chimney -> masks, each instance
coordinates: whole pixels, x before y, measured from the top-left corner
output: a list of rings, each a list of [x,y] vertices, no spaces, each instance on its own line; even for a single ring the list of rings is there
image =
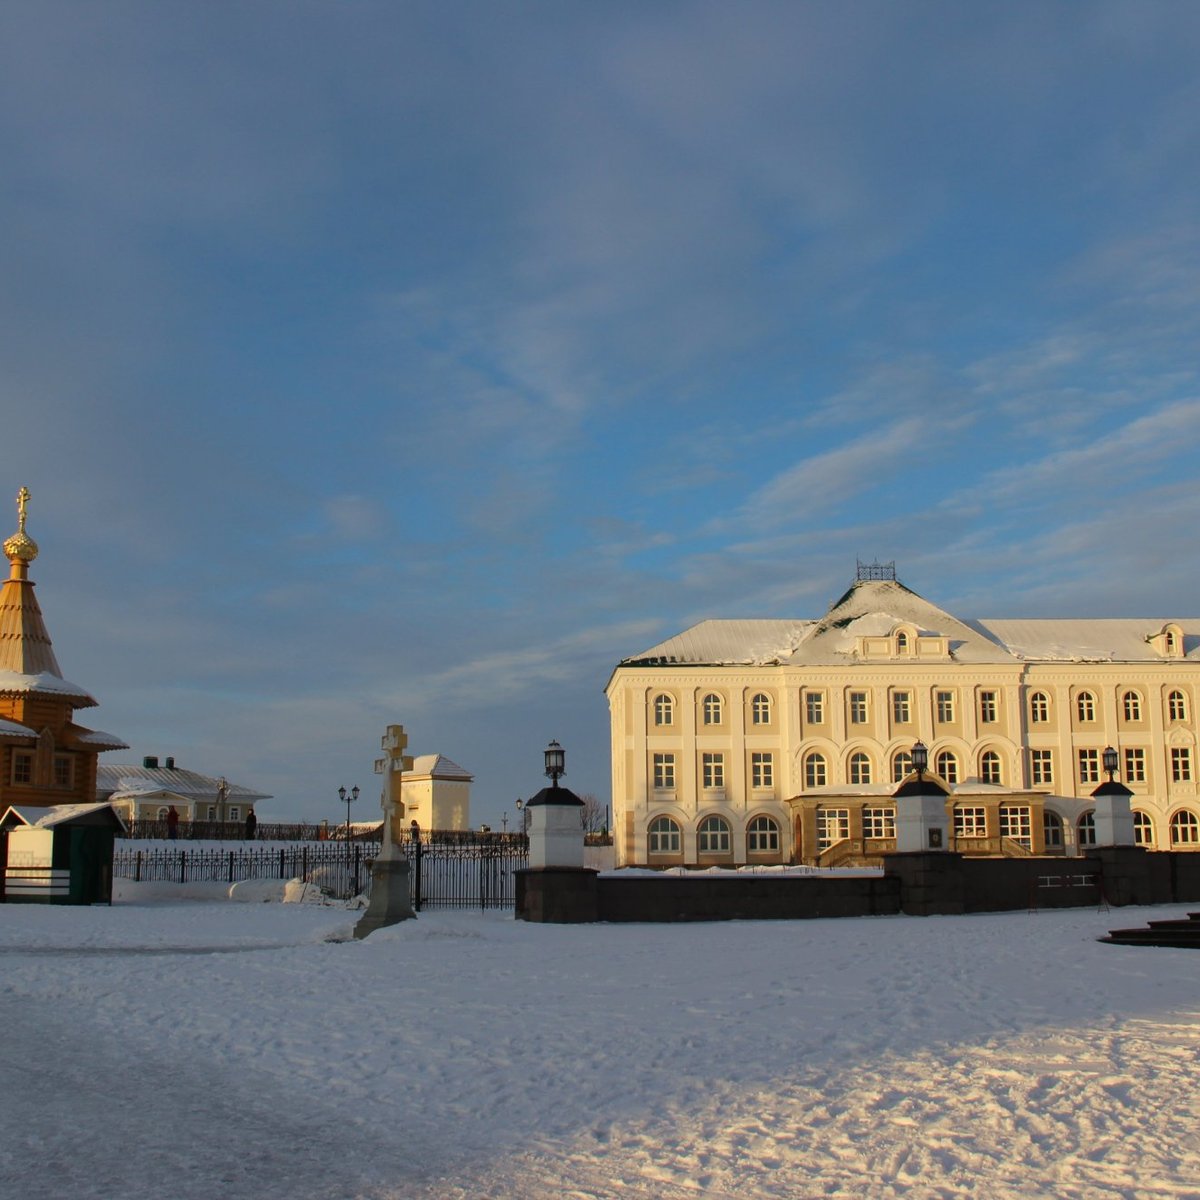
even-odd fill
[[[143,760],[143,767],[154,769],[158,768],[158,756],[145,756]]]
[[[173,756],[168,756],[165,760],[165,768],[168,770],[175,770],[175,760]]]

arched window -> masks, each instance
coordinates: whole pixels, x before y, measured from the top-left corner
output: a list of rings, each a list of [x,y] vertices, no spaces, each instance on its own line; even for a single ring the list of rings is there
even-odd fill
[[[659,726],[669,726],[673,724],[673,698],[666,694],[660,694],[654,700],[654,725]]]
[[[704,698],[702,703],[703,715],[703,724],[708,725],[720,724],[722,720],[722,700],[717,694],[709,693]]]
[[[771,720],[771,700],[765,693],[758,693],[752,698],[751,705],[752,724],[757,725],[769,724]]]
[[[1044,844],[1047,849],[1060,848],[1064,845],[1064,830],[1063,821],[1060,815],[1046,808],[1043,813],[1043,834]]]
[[[1078,842],[1079,846],[1090,846],[1096,844],[1096,834],[1094,814],[1094,810],[1088,810],[1079,817],[1077,824]]]
[[[897,783],[901,782],[913,769],[911,752],[900,750],[894,756],[892,762],[892,782]]]
[[[1170,823],[1170,841],[1172,846],[1181,845],[1192,845],[1200,843],[1200,823],[1194,813],[1186,809],[1181,809],[1171,816]]]
[[[982,782],[992,784],[1001,784],[1001,762],[1000,757],[995,751],[987,751],[982,754],[980,761],[980,778]]]
[[[1081,723],[1087,723],[1095,720],[1095,703],[1094,696],[1089,691],[1081,691],[1077,697],[1077,706],[1078,718]]]
[[[163,821],[167,820],[169,815],[169,807],[159,807],[157,815],[158,820]]]
[[[1174,630],[1169,629],[1165,632],[1164,639],[1165,650],[1167,655],[1174,655],[1177,651],[1177,639]]]
[[[825,758],[822,754],[813,752],[805,760],[805,786],[809,788],[822,787],[827,786],[827,767]]]
[[[747,849],[749,853],[766,853],[779,852],[779,828],[777,824],[771,817],[760,816],[751,820],[747,829]]]
[[[1154,842],[1154,830],[1153,823],[1149,815],[1140,810],[1133,810],[1133,821],[1135,845],[1152,846]]]
[[[1168,700],[1168,712],[1169,720],[1173,722],[1187,720],[1187,705],[1185,695],[1180,690],[1174,690],[1169,693]]]
[[[1044,692],[1035,692],[1029,697],[1031,723],[1046,723],[1049,719],[1049,700]]]
[[[952,752],[942,751],[937,754],[935,761],[935,771],[947,784],[956,785],[958,781],[958,762],[956,757]]]
[[[866,785],[871,783],[871,762],[866,753],[860,751],[852,754],[849,760],[849,782],[853,785]]]
[[[896,648],[897,654],[906,654],[909,647],[909,643],[908,634],[904,631],[899,631],[896,635]]]
[[[718,816],[708,816],[700,823],[698,831],[698,852],[702,854],[729,853],[731,849],[730,827],[724,819]]]
[[[661,816],[652,821],[649,826],[649,854],[677,854],[681,852],[681,833],[680,826],[671,817]]]
[[[1137,722],[1141,720],[1141,700],[1139,694],[1133,691],[1126,691],[1122,698],[1124,718],[1126,722]]]

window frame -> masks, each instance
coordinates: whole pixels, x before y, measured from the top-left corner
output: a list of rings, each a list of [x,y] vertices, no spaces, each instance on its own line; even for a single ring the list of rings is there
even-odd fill
[[[847,807],[818,807],[817,812],[817,829],[818,848],[821,853],[843,841],[849,840],[850,832],[849,820],[850,811]],[[839,836],[829,837],[830,825],[835,825]]]
[[[674,725],[674,698],[669,694],[664,692],[656,695],[653,702],[654,727],[670,727]]]
[[[895,752],[892,758],[891,768],[892,782],[899,784],[913,771],[911,751],[902,749]]]
[[[32,786],[34,773],[35,755],[34,751],[22,749],[14,749],[11,762],[11,783],[16,786]]]
[[[1135,845],[1153,846],[1155,834],[1153,818],[1143,810],[1133,809],[1133,824]]]
[[[774,790],[774,756],[772,751],[751,751],[751,787],[755,790]]]
[[[869,786],[872,782],[872,764],[870,756],[864,750],[856,750],[851,753],[847,760],[847,776],[850,786]]]
[[[703,726],[721,725],[723,721],[723,702],[721,697],[715,692],[706,693],[701,702],[702,716],[702,722]]]
[[[897,690],[892,693],[892,716],[894,725],[908,725],[912,723],[911,710],[911,692],[907,690]]]
[[[953,809],[953,822],[955,839],[974,840],[982,839],[988,837],[987,808],[981,805],[955,805]]]
[[[997,691],[989,689],[979,691],[979,718],[981,724],[994,724],[998,722],[999,700]]]
[[[1172,783],[1191,783],[1193,778],[1191,747],[1170,747],[1170,766]]]
[[[1132,689],[1128,689],[1122,693],[1122,711],[1125,723],[1141,723],[1142,703],[1140,694]]]
[[[1054,786],[1053,750],[1045,748],[1030,748],[1030,772],[1031,786]]]
[[[1188,709],[1186,697],[1182,690],[1172,689],[1168,696],[1168,720],[1172,723],[1188,721]]]
[[[724,765],[724,752],[710,751],[703,751],[701,755],[702,785],[703,790],[723,790],[725,786]]]
[[[806,724],[815,725],[821,725],[825,724],[824,711],[824,692],[819,690],[805,690],[805,704]]]
[[[1200,844],[1200,820],[1194,812],[1186,807],[1178,809],[1169,817],[1169,842],[1171,846],[1190,845]]]
[[[772,723],[772,704],[770,696],[763,692],[758,692],[751,699],[751,724],[755,726],[768,725]]]
[[[702,819],[697,826],[697,854],[718,855],[732,854],[732,837],[730,824],[724,817],[714,814],[710,814]]]
[[[1097,748],[1081,747],[1077,749],[1077,768],[1079,781],[1081,785],[1090,783],[1095,784],[1100,782],[1100,752]]]
[[[1049,722],[1050,701],[1047,693],[1039,690],[1032,693],[1029,698],[1030,724],[1043,724]]]
[[[1077,692],[1075,699],[1077,720],[1079,724],[1094,724],[1096,719],[1096,699],[1094,693],[1087,689]]]
[[[828,761],[823,753],[818,751],[812,751],[804,758],[804,775],[806,788],[816,788],[828,786],[829,773],[828,768]]]
[[[894,806],[864,806],[862,813],[863,839],[894,839],[896,835],[895,826],[895,818],[896,812]]]
[[[847,692],[847,708],[850,725],[864,725],[869,723],[869,695],[868,691],[855,690]]]
[[[989,749],[981,753],[979,763],[979,778],[982,783],[997,785],[1003,785],[1001,756],[996,751]]]
[[[1146,750],[1142,747],[1123,747],[1124,769],[1123,776],[1125,784],[1134,783],[1143,783],[1147,782],[1146,765]]]
[[[649,855],[677,855],[682,853],[682,828],[674,818],[664,814],[652,819],[647,828],[647,846]],[[661,842],[665,837],[669,843],[666,849],[662,848]],[[669,844],[673,841],[674,845]]]
[[[674,752],[665,751],[652,753],[652,782],[654,791],[674,791],[676,786],[675,756]]]
[[[939,689],[934,692],[934,705],[937,724],[947,725],[955,723],[955,694],[953,690]]]
[[[780,848],[780,832],[778,822],[772,817],[761,815],[751,819],[747,826],[747,854],[758,854],[778,853]],[[757,845],[765,837],[767,845]]]
[[[948,784],[957,785],[959,781],[958,760],[957,755],[951,750],[945,749],[938,752],[935,756],[935,773]],[[948,772],[944,769],[948,763],[952,769]]]

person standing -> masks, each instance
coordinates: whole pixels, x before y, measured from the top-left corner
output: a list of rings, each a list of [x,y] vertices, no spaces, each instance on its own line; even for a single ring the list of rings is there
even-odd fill
[[[245,819],[245,840],[254,840],[256,836],[257,820],[254,810],[250,808]]]
[[[178,813],[174,807],[169,807],[167,811],[166,823],[167,827],[168,838],[174,841],[177,837],[177,830],[179,819]]]

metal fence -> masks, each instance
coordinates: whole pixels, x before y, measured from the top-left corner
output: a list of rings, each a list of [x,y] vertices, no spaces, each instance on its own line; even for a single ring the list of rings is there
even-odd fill
[[[170,839],[170,830],[166,820],[140,818],[126,822],[130,839],[210,840],[245,841],[245,821],[181,821],[177,824],[175,838]],[[310,842],[329,840],[346,841],[346,825],[263,822],[259,821],[255,830],[255,840]],[[380,840],[382,822],[371,825],[351,825],[351,840],[371,842]]]
[[[318,885],[325,893],[348,899],[359,895],[370,896],[370,868],[380,848],[379,842],[314,842],[276,848],[248,845],[234,849],[189,847],[176,842],[154,849],[117,848],[114,855],[113,877],[144,881],[232,883],[248,879],[302,880]],[[520,834],[434,833],[408,840],[402,848],[409,860],[413,908],[513,908],[515,903],[515,872],[528,864],[528,840]]]

